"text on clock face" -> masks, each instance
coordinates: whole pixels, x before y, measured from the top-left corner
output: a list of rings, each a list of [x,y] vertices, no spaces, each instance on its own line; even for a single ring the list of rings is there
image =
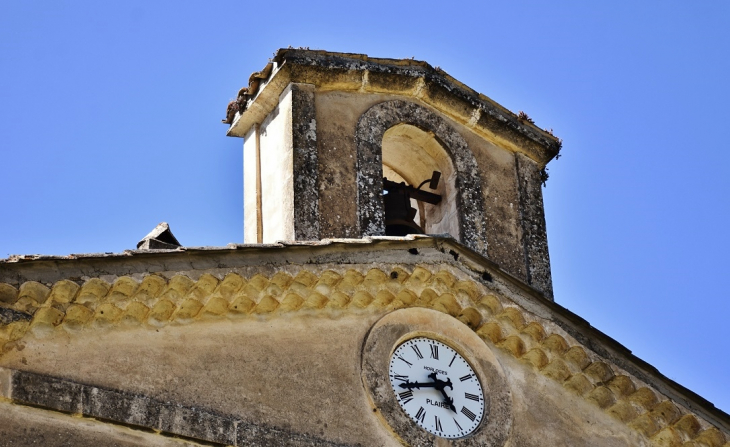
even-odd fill
[[[424,366],[423,368],[426,370],[437,373],[438,374],[445,375],[449,374],[445,371],[433,368],[429,366]]]
[[[426,399],[426,403],[430,405],[436,406],[442,408],[448,408],[449,404],[445,402],[441,401],[434,401],[430,399]]]

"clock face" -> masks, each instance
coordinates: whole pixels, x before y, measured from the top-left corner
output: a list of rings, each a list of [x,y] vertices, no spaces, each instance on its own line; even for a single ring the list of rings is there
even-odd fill
[[[437,436],[451,439],[464,437],[475,431],[482,421],[484,413],[484,394],[480,383],[471,366],[461,355],[448,345],[432,339],[421,337],[411,339],[399,345],[391,356],[389,370],[390,382],[401,407],[415,423],[427,431]]]

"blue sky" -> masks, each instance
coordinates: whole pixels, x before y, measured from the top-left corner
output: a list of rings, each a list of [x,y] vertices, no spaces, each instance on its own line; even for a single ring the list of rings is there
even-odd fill
[[[730,312],[726,267],[730,244],[726,222],[730,219],[727,128],[730,117],[730,88],[727,83],[730,48],[730,3],[662,1],[628,2],[390,2],[348,3],[322,2],[151,2],[0,1],[0,169],[3,187],[0,197],[0,258],[11,254],[117,252],[130,248],[159,222],[166,221],[184,246],[219,245],[242,241],[242,141],[225,137],[224,109],[252,72],[262,68],[277,48],[290,46],[425,60],[514,111],[522,110],[564,140],[563,156],[549,165],[550,178],[544,192],[556,301],[580,315],[667,375],[730,412],[728,316]]]

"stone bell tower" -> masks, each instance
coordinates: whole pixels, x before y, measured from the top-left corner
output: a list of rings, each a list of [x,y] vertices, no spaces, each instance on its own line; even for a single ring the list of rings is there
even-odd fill
[[[438,68],[413,60],[374,59],[363,55],[292,49],[281,49],[263,71],[254,74],[228,109],[229,136],[244,137],[244,243],[273,243],[277,241],[315,241],[328,238],[356,238],[417,233],[448,235],[494,262],[505,271],[552,299],[551,277],[541,189],[543,168],[560,150],[560,140],[535,126],[525,114],[518,116],[462,84]]]

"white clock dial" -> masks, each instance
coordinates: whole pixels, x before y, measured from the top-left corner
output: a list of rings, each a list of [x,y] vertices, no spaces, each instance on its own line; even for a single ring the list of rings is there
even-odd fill
[[[451,439],[464,437],[475,431],[482,421],[484,413],[484,394],[480,383],[473,369],[461,355],[448,345],[429,338],[421,337],[408,340],[397,347],[391,357],[389,371],[390,382],[400,405],[412,420],[425,430],[437,436]]]

